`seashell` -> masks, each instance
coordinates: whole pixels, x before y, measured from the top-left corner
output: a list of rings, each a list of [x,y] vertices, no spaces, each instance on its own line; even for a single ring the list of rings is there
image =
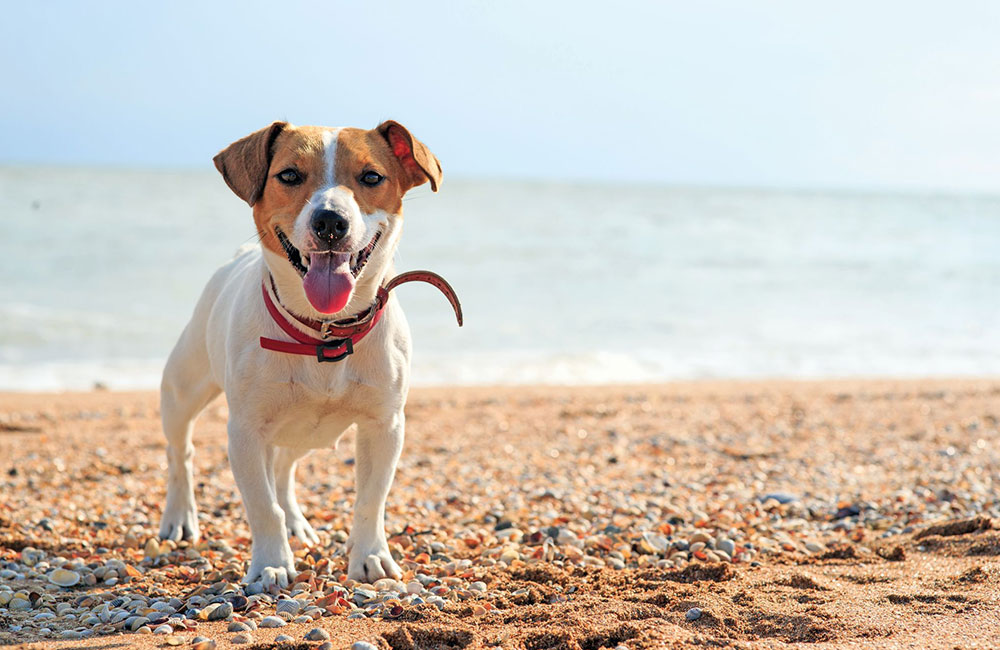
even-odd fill
[[[209,614],[207,620],[214,621],[227,619],[229,617],[233,614],[233,605],[227,602],[217,605]]]
[[[63,569],[57,569],[48,574],[48,580],[53,584],[63,587],[70,587],[79,583],[81,579],[81,575],[74,571]]]
[[[305,639],[311,641],[319,641],[326,640],[330,639],[330,634],[321,628],[314,628],[305,635]]]
[[[293,616],[298,614],[302,607],[299,601],[292,599],[279,600],[276,606],[276,610],[279,615],[286,614]]]
[[[266,616],[258,623],[259,627],[265,628],[278,627],[282,627],[287,624],[283,619],[277,616]]]

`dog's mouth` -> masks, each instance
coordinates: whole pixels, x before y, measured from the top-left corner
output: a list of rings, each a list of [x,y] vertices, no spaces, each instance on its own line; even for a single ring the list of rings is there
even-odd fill
[[[290,263],[303,278],[303,290],[311,305],[319,312],[326,314],[336,313],[345,308],[353,292],[355,281],[370,258],[381,236],[381,231],[377,231],[368,244],[363,248],[352,253],[333,251],[318,251],[303,255],[279,228],[275,228],[275,233]]]
[[[290,263],[303,278],[308,273],[311,262],[311,257],[302,255],[299,249],[295,247],[279,227],[275,227],[275,233]],[[351,254],[349,261],[351,274],[357,279],[374,250],[381,236],[381,230],[379,230],[365,247]],[[315,254],[329,254],[325,252]]]
[[[308,267],[303,262],[303,258],[300,252],[290,241],[280,228],[275,227],[275,233],[285,253],[287,258],[294,268],[303,276],[307,273]]]

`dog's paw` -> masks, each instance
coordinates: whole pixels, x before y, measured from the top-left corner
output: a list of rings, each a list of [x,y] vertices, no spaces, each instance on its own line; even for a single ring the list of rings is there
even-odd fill
[[[388,577],[398,579],[403,575],[401,569],[391,556],[388,546],[384,540],[370,545],[365,545],[349,542],[350,548],[348,578],[370,584],[382,578]]]
[[[304,517],[288,517],[286,520],[286,527],[288,535],[296,537],[306,545],[316,545],[320,543],[319,537],[313,528]]]
[[[176,542],[185,539],[190,541],[194,544],[200,540],[200,528],[198,523],[196,510],[192,507],[173,509],[164,512],[159,530],[159,536],[161,540],[171,540]]]
[[[252,558],[249,569],[242,580],[242,584],[250,584],[256,582],[262,582],[265,590],[272,585],[276,585],[281,588],[287,587],[294,579],[297,574],[294,568],[294,559],[290,548],[286,539],[280,538],[271,547],[259,546],[255,541],[252,553]]]
[[[261,582],[266,591],[271,585],[276,585],[281,588],[286,588],[294,580],[296,573],[294,569],[290,564],[285,566],[267,566],[252,560],[249,570],[242,580],[242,584],[246,585],[257,582]]]

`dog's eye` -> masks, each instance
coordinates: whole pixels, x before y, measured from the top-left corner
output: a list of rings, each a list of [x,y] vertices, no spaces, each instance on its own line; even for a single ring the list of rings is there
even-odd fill
[[[297,170],[290,168],[279,172],[276,176],[277,179],[284,184],[289,185],[297,185],[303,182],[303,177]]]
[[[379,185],[383,181],[385,177],[377,172],[369,170],[362,174],[359,179],[361,183],[367,186],[372,187]]]

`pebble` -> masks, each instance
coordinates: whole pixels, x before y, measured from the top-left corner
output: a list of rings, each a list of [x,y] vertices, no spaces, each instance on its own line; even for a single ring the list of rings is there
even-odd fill
[[[329,633],[325,630],[321,628],[314,628],[305,635],[305,640],[316,641],[326,640],[330,639]]]
[[[773,500],[783,505],[797,501],[799,498],[792,494],[783,492],[775,492],[766,494],[760,498],[761,503],[769,500]]]
[[[264,628],[271,628],[282,627],[287,625],[286,621],[278,616],[267,616],[258,622],[258,626]]]
[[[687,621],[694,621],[700,619],[703,613],[700,608],[695,607],[690,609],[686,612],[685,617]]]

